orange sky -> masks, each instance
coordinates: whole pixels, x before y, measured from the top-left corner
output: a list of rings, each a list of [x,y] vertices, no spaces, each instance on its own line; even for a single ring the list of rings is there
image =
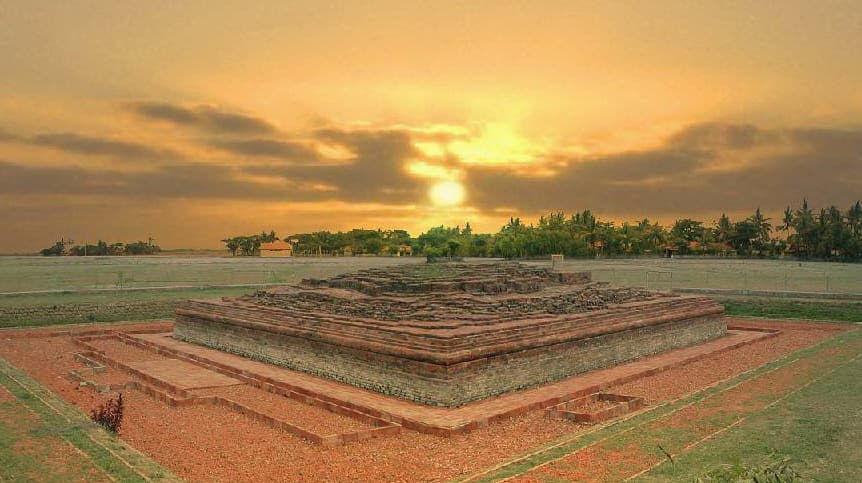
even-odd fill
[[[403,227],[415,233],[432,225],[472,223],[479,230],[495,230],[512,215],[532,219],[545,211],[591,209],[612,220],[651,217],[666,222],[681,215],[713,220],[723,211],[740,215],[760,206],[770,214],[806,196],[814,204],[847,204],[862,196],[862,14],[857,2],[316,2],[6,2],[0,3],[0,220],[0,252],[35,251],[63,235],[77,240],[154,238],[165,247],[217,247],[222,236],[271,228],[280,233],[359,227]]]

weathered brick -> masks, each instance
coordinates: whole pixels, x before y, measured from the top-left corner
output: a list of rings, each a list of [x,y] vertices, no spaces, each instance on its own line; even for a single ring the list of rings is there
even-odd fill
[[[727,329],[719,316],[724,309],[709,298],[649,292],[638,289],[616,289],[590,282],[587,274],[561,274],[511,263],[494,264],[459,264],[446,268],[403,268],[365,271],[328,280],[307,280],[302,286],[280,288],[251,297],[210,301],[191,301],[178,308],[174,334],[177,338],[427,404],[451,407],[522,388],[526,388],[721,336]]]

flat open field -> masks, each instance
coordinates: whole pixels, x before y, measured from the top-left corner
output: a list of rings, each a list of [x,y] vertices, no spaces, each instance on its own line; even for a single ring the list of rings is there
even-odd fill
[[[599,259],[595,260],[571,259],[563,262],[562,269],[574,271],[592,271],[595,280],[606,281],[619,285],[647,287],[651,289],[696,288],[807,292],[862,293],[862,264],[819,262],[803,262],[786,260],[720,259],[678,258],[643,258],[639,259]]]
[[[261,258],[257,257],[156,256],[152,257],[0,257],[0,293],[37,291],[187,286],[196,287],[226,285],[291,283],[306,277],[325,277],[365,268],[424,262],[422,257]],[[692,287],[745,290],[767,290],[815,292],[862,293],[862,264],[758,260],[676,258],[641,258],[637,259],[571,259],[564,262],[561,269],[575,271],[592,271],[595,279],[616,284],[663,289]],[[549,264],[549,262],[532,261],[536,264]]]
[[[183,299],[234,296],[253,291],[266,284],[295,283],[306,277],[326,277],[365,268],[424,262],[422,257],[273,258],[193,256],[160,256],[150,257],[0,257],[0,327],[154,319],[170,317],[177,302]],[[763,260],[705,259],[641,259],[583,260],[566,260],[560,269],[574,271],[592,270],[594,279],[618,285],[646,286],[652,289],[705,288],[744,290],[862,293],[862,264],[849,264]],[[800,300],[733,298],[721,294],[730,314],[853,321],[862,321],[862,296],[851,300]],[[533,264],[549,266],[549,261],[529,261]]]
[[[83,349],[67,334],[45,331],[22,337],[10,332],[0,343],[0,451],[0,479],[42,478],[64,480],[118,480],[172,479],[174,475],[190,481],[255,481],[271,479],[298,481],[494,481],[515,476],[520,481],[617,481],[636,476],[647,480],[688,481],[734,471],[767,471],[780,467],[798,473],[802,480],[858,481],[862,474],[862,457],[858,445],[860,393],[856,379],[862,354],[862,332],[852,325],[734,319],[728,321],[739,327],[781,331],[776,335],[607,387],[607,392],[645,398],[646,408],[605,423],[593,424],[548,419],[542,409],[484,426],[470,433],[444,437],[403,429],[401,433],[329,447],[315,444],[256,418],[215,405],[172,406],[138,390],[125,389],[126,417],[118,440],[76,416],[75,407],[85,412],[107,397],[64,377],[70,370],[86,368],[73,354]],[[206,391],[236,400],[258,411],[274,411],[282,419],[322,433],[353,431],[368,426],[313,406],[235,385]],[[165,354],[143,350],[112,339],[91,342],[109,357],[142,367],[176,367]],[[108,384],[128,378],[113,368],[94,377]],[[121,330],[144,330],[151,326],[125,326]],[[41,445],[65,450],[41,451]],[[170,329],[164,323],[153,330]],[[200,385],[216,384],[198,379]]]
[[[337,274],[361,269],[407,263],[421,263],[425,259],[384,257],[318,258],[301,258],[279,259],[254,257],[158,256],[151,257],[0,257],[0,327],[153,319],[171,316],[177,301],[193,298],[212,298],[238,295],[254,291],[264,285],[299,282],[302,278],[313,277],[326,278]]]
[[[143,256],[139,257],[0,257],[0,292],[17,292],[36,291],[188,286],[198,287],[203,286],[292,283],[307,277],[330,277],[337,274],[365,268],[380,267],[401,263],[419,263],[425,260],[421,258],[375,257],[323,258],[288,258],[177,256]]]

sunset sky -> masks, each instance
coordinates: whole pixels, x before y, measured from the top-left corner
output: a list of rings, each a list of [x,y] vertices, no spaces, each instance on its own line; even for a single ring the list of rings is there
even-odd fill
[[[34,252],[64,235],[77,241],[155,239],[165,248],[216,247],[225,235],[274,229],[280,234],[359,227],[405,228],[415,235],[432,225],[469,223],[481,231],[496,231],[511,215],[533,220],[543,211],[592,209],[601,216],[620,221],[651,217],[666,223],[681,215],[712,221],[722,212],[745,215],[758,206],[772,216],[806,196],[812,205],[836,204],[843,208],[862,196],[862,8],[859,1],[647,2],[441,2],[379,1],[132,2],[0,0],[0,226],[0,252]]]

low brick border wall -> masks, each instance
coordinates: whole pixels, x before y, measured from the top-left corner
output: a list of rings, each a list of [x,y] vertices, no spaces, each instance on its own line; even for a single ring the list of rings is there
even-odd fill
[[[312,391],[300,386],[262,376],[221,363],[196,354],[188,353],[162,346],[149,341],[138,340],[139,343],[152,346],[159,352],[182,360],[197,361],[203,366],[226,375],[240,379],[245,377],[260,381],[267,386],[287,390],[322,401],[330,402],[339,407],[347,407],[359,412],[396,423],[402,427],[422,433],[445,437],[468,433],[493,423],[521,415],[533,411],[546,409],[573,399],[602,391],[609,387],[656,374],[668,370],[755,342],[777,336],[781,330],[766,328],[753,328],[745,324],[738,326],[733,324],[733,330],[758,332],[763,334],[756,339],[743,340],[710,352],[689,357],[676,363],[656,368],[646,369],[634,374],[605,381],[582,389],[521,406],[486,417],[480,417],[462,425],[451,427],[439,426],[404,417],[366,405],[356,403],[350,400]]]
[[[357,441],[394,435],[400,432],[401,426],[396,423],[329,402],[275,387],[269,388],[252,377],[223,370],[216,370],[212,367],[198,361],[168,353],[120,332],[112,332],[73,338],[74,342],[87,350],[75,356],[86,361],[97,362],[127,373],[145,382],[130,381],[122,385],[113,385],[111,390],[134,389],[173,407],[184,407],[196,405],[208,405],[222,407],[239,413],[269,426],[303,438],[313,443],[328,446],[335,446]],[[104,339],[117,340],[152,352],[193,363],[198,366],[236,378],[252,386],[262,389],[354,419],[373,426],[373,428],[337,434],[320,434],[284,421],[227,398],[216,396],[197,396],[189,391],[155,378],[108,356],[87,342]],[[97,384],[90,384],[97,390]]]
[[[645,407],[645,400],[640,397],[600,392],[574,399],[546,409],[547,416],[552,419],[565,419],[585,423],[594,423],[608,420]],[[577,408],[594,401],[603,401],[616,403],[609,407],[598,411],[577,411]]]
[[[119,331],[130,334],[145,334],[162,333],[173,329],[175,323],[171,320],[158,320],[153,322],[127,323],[131,326],[144,326],[148,328],[124,328],[122,323],[109,323],[110,327],[97,329],[92,329],[93,323],[81,325],[76,323],[62,329],[56,326],[50,327],[22,328],[6,328],[0,329],[0,338],[16,339],[21,338],[43,338],[67,336],[74,337],[93,336],[115,334]]]

